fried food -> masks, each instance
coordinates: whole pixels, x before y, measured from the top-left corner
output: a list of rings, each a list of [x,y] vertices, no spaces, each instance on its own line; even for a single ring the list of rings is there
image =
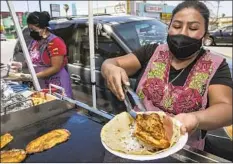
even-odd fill
[[[48,101],[47,100],[43,98],[32,98],[32,100],[34,104],[35,105],[39,105],[44,103]]]
[[[154,148],[163,149],[168,148],[170,145],[170,139],[166,134],[165,128],[163,122],[163,121],[157,113],[153,113],[149,114],[137,114],[136,119],[136,123],[135,136],[140,140],[149,145],[153,146]],[[172,124],[170,127],[172,128]]]
[[[68,130],[64,129],[57,129],[49,132],[30,142],[26,147],[26,152],[29,154],[40,152],[47,150],[51,148],[60,143],[64,142],[69,139],[69,138],[71,134]]]
[[[1,149],[4,147],[13,140],[13,136],[11,134],[7,133],[3,135],[2,134],[0,141],[1,139]]]
[[[104,126],[101,131],[101,139],[106,145],[108,147],[113,150],[120,152],[122,152],[128,154],[144,154],[148,155],[153,153],[149,151],[138,142],[137,138],[133,136],[134,127],[133,125],[134,119],[126,112],[122,112],[116,116],[106,124]]]
[[[154,135],[150,139],[152,140],[144,139],[144,137],[138,138],[135,133],[141,134],[137,126],[136,120],[135,120],[126,112],[122,112],[116,116],[106,124],[104,126],[101,131],[101,139],[104,144],[109,148],[115,151],[122,152],[126,154],[143,155],[149,155],[153,154],[158,153],[165,150],[165,148],[173,146],[175,142],[179,139],[180,134],[179,127],[178,128],[175,122],[173,125],[173,120],[167,118],[166,116],[159,113],[161,120],[159,120],[157,115],[153,115],[148,121],[155,122],[158,124],[158,128],[156,124],[155,125],[156,128],[149,126],[144,128],[150,131],[155,130],[161,128],[159,132],[153,132],[149,133]],[[158,140],[159,146],[156,147],[148,141],[150,141]],[[148,124],[144,119],[140,121],[144,121],[138,125],[145,126],[142,124]],[[160,140],[156,138],[154,139],[153,137],[159,137]],[[138,113],[139,117],[138,122],[140,118],[140,113]],[[151,113],[148,113],[150,117]],[[158,122],[154,121],[158,119]],[[144,130],[141,131],[144,132]]]
[[[44,103],[47,102],[46,95],[44,94],[43,96],[42,93],[38,92],[36,92],[31,96],[32,102],[33,100],[34,105],[39,105]]]
[[[23,161],[26,157],[26,152],[22,149],[13,149],[11,150],[5,151],[1,151],[1,163],[19,163]]]

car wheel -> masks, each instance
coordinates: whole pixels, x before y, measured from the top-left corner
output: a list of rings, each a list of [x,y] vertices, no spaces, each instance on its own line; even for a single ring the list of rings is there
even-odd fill
[[[205,39],[204,44],[205,46],[209,46],[214,45],[214,39],[211,37],[209,37]]]

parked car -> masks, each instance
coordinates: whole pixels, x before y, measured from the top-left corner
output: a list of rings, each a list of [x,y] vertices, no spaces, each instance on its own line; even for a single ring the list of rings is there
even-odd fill
[[[104,16],[95,16],[94,19],[95,52],[96,80],[97,104],[97,108],[105,110],[113,113],[117,113],[125,109],[124,104],[116,99],[116,97],[108,90],[100,71],[101,66],[104,60],[115,57],[124,55],[137,49],[146,44],[159,43],[165,43],[167,35],[167,25],[153,18],[149,18],[133,16],[113,16],[108,15]],[[92,105],[91,87],[92,87],[91,81],[90,58],[89,50],[88,17],[81,17],[69,19],[64,18],[50,21],[50,25],[51,31],[64,40],[67,46],[69,63],[68,66],[69,73],[72,80],[72,85],[74,96],[74,98],[90,105]],[[23,54],[18,43],[15,50],[15,58],[19,61],[24,61]],[[26,28],[22,31],[27,44],[31,43],[28,28]],[[131,85],[134,89],[137,75],[130,77]],[[232,64],[229,61],[231,69]]]
[[[114,16],[107,15],[103,16],[95,16],[94,19],[95,53],[96,80],[97,102],[97,107],[115,113],[124,107],[119,106],[120,102],[116,98],[107,88],[105,84],[105,81],[102,76],[100,70],[103,61],[107,59],[127,54],[146,44],[155,43],[163,43],[166,41],[167,31],[167,25],[153,18],[148,18],[133,16]],[[91,88],[92,86],[91,81],[90,58],[89,50],[88,17],[77,17],[79,18],[65,19],[63,18],[50,21],[50,27],[52,32],[63,39],[67,46],[69,63],[68,68],[72,82],[74,97],[76,99],[91,105]],[[19,43],[15,51],[15,58],[20,61],[24,61]],[[27,28],[25,28],[22,33],[26,39],[26,43],[29,44],[30,36]],[[133,88],[136,81],[136,76],[131,77],[131,84]]]
[[[232,25],[227,25],[229,26],[225,26],[209,32],[207,37],[204,43],[207,46],[216,45],[220,43],[223,44],[223,43],[226,44],[232,44]]]

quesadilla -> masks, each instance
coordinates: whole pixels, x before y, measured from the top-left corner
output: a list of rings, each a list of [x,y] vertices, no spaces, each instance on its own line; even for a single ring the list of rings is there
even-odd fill
[[[26,152],[29,154],[40,152],[47,150],[51,148],[60,143],[64,142],[69,139],[69,138],[71,134],[68,130],[64,129],[55,129],[57,130],[53,130],[30,142],[26,147]]]
[[[1,163],[19,163],[23,161],[26,157],[26,152],[22,149],[13,149],[11,150],[5,151],[1,151]]]
[[[7,133],[3,135],[2,135],[0,140],[1,144],[0,142],[1,148],[2,149],[4,147],[13,140],[13,136],[11,134]]]
[[[162,112],[155,112],[137,113],[136,121],[126,112],[117,115],[104,126],[101,131],[101,139],[110,149],[127,154],[142,155],[149,155],[163,151],[174,145],[178,141],[180,134],[180,127],[177,125],[176,121]]]

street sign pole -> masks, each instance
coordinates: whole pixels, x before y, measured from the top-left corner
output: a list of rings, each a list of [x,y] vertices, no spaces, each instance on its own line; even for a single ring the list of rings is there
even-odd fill
[[[130,10],[131,10],[130,14],[132,15],[136,15],[136,1],[132,0],[131,2],[130,0]]]
[[[33,83],[35,88],[37,91],[41,90],[40,85],[38,79],[36,75],[36,73],[33,67],[31,59],[27,48],[25,40],[22,33],[22,30],[21,30],[19,22],[15,12],[14,7],[11,0],[8,0],[6,1],[12,17],[13,19],[14,24],[16,29],[17,34],[22,48],[24,56],[26,60],[27,65],[32,76]]]

